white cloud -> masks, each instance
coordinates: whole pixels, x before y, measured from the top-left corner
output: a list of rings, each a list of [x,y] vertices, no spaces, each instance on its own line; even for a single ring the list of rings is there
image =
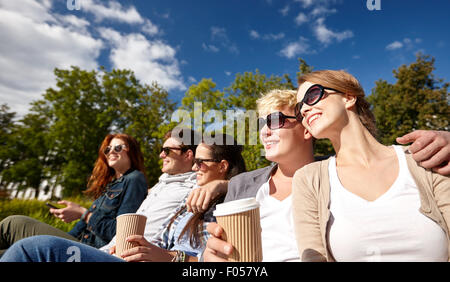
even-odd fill
[[[264,37],[261,37],[265,40],[277,40],[281,39],[285,37],[285,34],[281,32],[281,33],[274,34],[272,33],[266,34],[262,36]]]
[[[102,37],[111,44],[110,60],[115,68],[125,69],[129,69],[133,70],[137,78],[148,84],[156,81],[166,89],[170,90],[174,89],[185,90],[186,87],[182,79],[178,61],[175,57],[176,53],[175,49],[160,40],[154,40],[150,41],[143,35],[138,33],[134,33],[123,35],[116,31],[110,28],[99,28],[98,30]]]
[[[206,51],[210,52],[215,53],[219,52],[220,50],[219,48],[211,44],[202,43],[202,48]]]
[[[300,26],[301,25],[304,23],[306,23],[308,20],[307,16],[305,14],[301,12],[302,13],[299,13],[297,17],[296,16],[295,21],[296,25]]]
[[[325,18],[320,18],[316,21],[316,25],[313,27],[313,31],[316,37],[321,43],[328,44],[332,43],[333,40],[340,42],[346,39],[353,37],[353,32],[349,30],[348,30],[341,32],[336,32],[329,29],[324,23]]]
[[[289,43],[289,44],[284,47],[279,53],[280,55],[289,59],[291,59],[299,55],[305,54],[310,52],[309,49],[309,44],[307,43],[307,39],[303,37],[300,37],[299,41]]]
[[[194,78],[196,77],[190,76],[188,78],[188,82],[191,84],[193,84],[197,82],[198,81]]]
[[[229,71],[225,71],[224,73],[228,76],[230,76],[232,73]]]
[[[151,36],[156,35],[159,31],[158,27],[151,22],[150,20],[143,17],[141,15],[134,6],[131,6],[126,9],[118,2],[114,0],[110,1],[88,0],[82,0],[82,6],[81,8],[83,12],[88,12],[93,14],[97,22],[101,22],[105,20],[111,20],[132,25],[139,24],[143,32]]]
[[[402,43],[398,41],[395,41],[386,46],[387,51],[388,50],[392,50],[399,49],[403,47],[403,44]]]
[[[317,17],[332,14],[337,13],[337,10],[335,9],[329,9],[323,6],[318,6],[313,9],[310,14],[313,17]]]
[[[256,39],[260,38],[260,36],[258,32],[254,30],[251,30],[250,32],[250,36],[251,38]]]
[[[144,20],[138,12],[134,6],[132,6],[125,10],[119,2],[115,1],[110,1],[106,2],[108,6],[104,6],[105,2],[101,2],[96,0],[82,0],[82,10],[92,13],[95,17],[97,21],[102,21],[106,19],[115,20],[129,24],[144,23]]]
[[[258,31],[254,30],[251,30],[250,33],[250,37],[253,39],[261,39],[270,41],[274,41],[279,40],[285,37],[285,34],[281,32],[276,34],[272,33],[264,34],[261,35]]]
[[[288,13],[290,9],[289,5],[286,5],[285,7],[279,10],[279,11],[282,15],[283,16],[287,16]]]
[[[238,54],[239,50],[236,44],[229,39],[226,29],[222,27],[213,26],[210,28],[211,34],[211,38],[212,42],[216,45],[208,44],[204,44],[205,46],[202,45],[203,47],[206,51],[216,52],[220,51],[216,44],[220,44],[222,48],[227,50],[232,53]]]
[[[416,38],[413,40],[409,38],[405,38],[401,41],[395,41],[389,44],[385,47],[385,49],[391,51],[400,49],[404,49],[403,48],[408,51],[412,50],[416,48],[416,44],[420,44],[422,41],[422,39],[420,38]]]
[[[295,0],[295,2],[299,2],[302,3],[303,8],[307,8],[311,6],[314,2],[314,0]]]
[[[103,45],[102,41],[93,37],[86,29],[89,25],[87,21],[69,16],[64,16],[56,14],[50,14],[51,1],[39,1],[25,0],[21,1],[11,0],[2,0],[0,8],[0,33],[2,37],[0,48],[0,100],[10,106],[12,111],[16,111],[20,117],[27,113],[30,102],[41,98],[46,89],[55,85],[54,68],[69,68],[72,64],[84,69],[94,69],[98,67],[96,60]]]

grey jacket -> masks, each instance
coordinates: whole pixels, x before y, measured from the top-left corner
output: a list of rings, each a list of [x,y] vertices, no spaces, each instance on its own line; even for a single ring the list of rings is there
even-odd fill
[[[276,163],[272,163],[272,165],[252,171],[239,174],[231,178],[230,182],[228,184],[228,190],[224,202],[247,198],[251,197],[255,197],[260,187],[266,182],[267,182],[273,172],[277,169],[278,165]],[[319,161],[327,159],[330,156],[319,156],[315,157],[315,161]]]
[[[256,197],[257,192],[264,183],[268,181],[272,172],[276,169],[277,165],[274,164],[269,166],[259,169],[252,171],[239,174],[232,178],[231,179],[228,185],[228,190],[224,202],[226,202],[240,199],[252,197]]]

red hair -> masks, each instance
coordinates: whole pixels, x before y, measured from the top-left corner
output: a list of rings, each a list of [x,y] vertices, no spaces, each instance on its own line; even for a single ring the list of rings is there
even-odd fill
[[[144,163],[144,159],[138,143],[135,138],[126,134],[118,133],[116,134],[108,134],[104,139],[98,151],[98,157],[91,175],[88,181],[87,190],[83,192],[97,199],[106,189],[106,185],[112,181],[115,175],[115,170],[108,165],[106,157],[104,153],[105,148],[109,145],[112,139],[117,138],[125,142],[128,149],[127,154],[130,160],[130,168],[141,171],[146,178]]]

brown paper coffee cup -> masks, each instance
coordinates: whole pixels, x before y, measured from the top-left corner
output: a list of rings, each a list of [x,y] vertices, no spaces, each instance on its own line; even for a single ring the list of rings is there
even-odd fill
[[[262,261],[262,254],[261,231],[260,223],[259,204],[257,203],[255,198],[248,198],[246,199],[238,200],[217,205],[214,214],[219,225],[224,229],[224,233],[222,239],[230,243],[235,248],[228,260],[234,262],[258,262]]]
[[[137,246],[137,244],[133,242],[127,242],[126,238],[132,235],[144,235],[144,232],[146,224],[146,216],[132,213],[122,214],[116,218],[117,225],[116,232],[116,249],[115,253],[119,258],[123,252]]]

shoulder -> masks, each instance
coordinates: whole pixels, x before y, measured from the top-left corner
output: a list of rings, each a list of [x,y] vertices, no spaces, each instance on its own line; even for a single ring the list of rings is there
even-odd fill
[[[124,178],[129,181],[144,181],[145,183],[147,182],[145,177],[143,173],[141,171],[137,170],[133,170],[133,171],[125,175]]]
[[[262,168],[252,171],[242,173],[230,179],[228,186],[228,191],[226,196],[225,201],[235,200],[247,197],[254,197],[259,189],[263,183],[267,181],[269,177],[271,172],[274,168],[274,166],[270,166]]]
[[[328,166],[330,159],[331,158],[327,158],[327,159],[310,163],[297,170],[294,175],[294,179],[302,178],[305,177],[309,178],[316,177],[320,177],[320,175],[323,171],[324,169],[328,171]]]
[[[324,160],[315,162],[309,164],[304,166],[296,171],[293,177],[293,190],[298,189],[304,191],[306,190],[315,191],[316,194],[320,188],[321,184],[322,184],[328,181],[328,166],[330,158]]]
[[[230,182],[237,182],[246,181],[251,178],[253,178],[267,174],[268,175],[272,169],[274,167],[272,166],[268,166],[263,168],[262,168],[247,172],[244,172],[239,174],[235,176],[230,179]]]

